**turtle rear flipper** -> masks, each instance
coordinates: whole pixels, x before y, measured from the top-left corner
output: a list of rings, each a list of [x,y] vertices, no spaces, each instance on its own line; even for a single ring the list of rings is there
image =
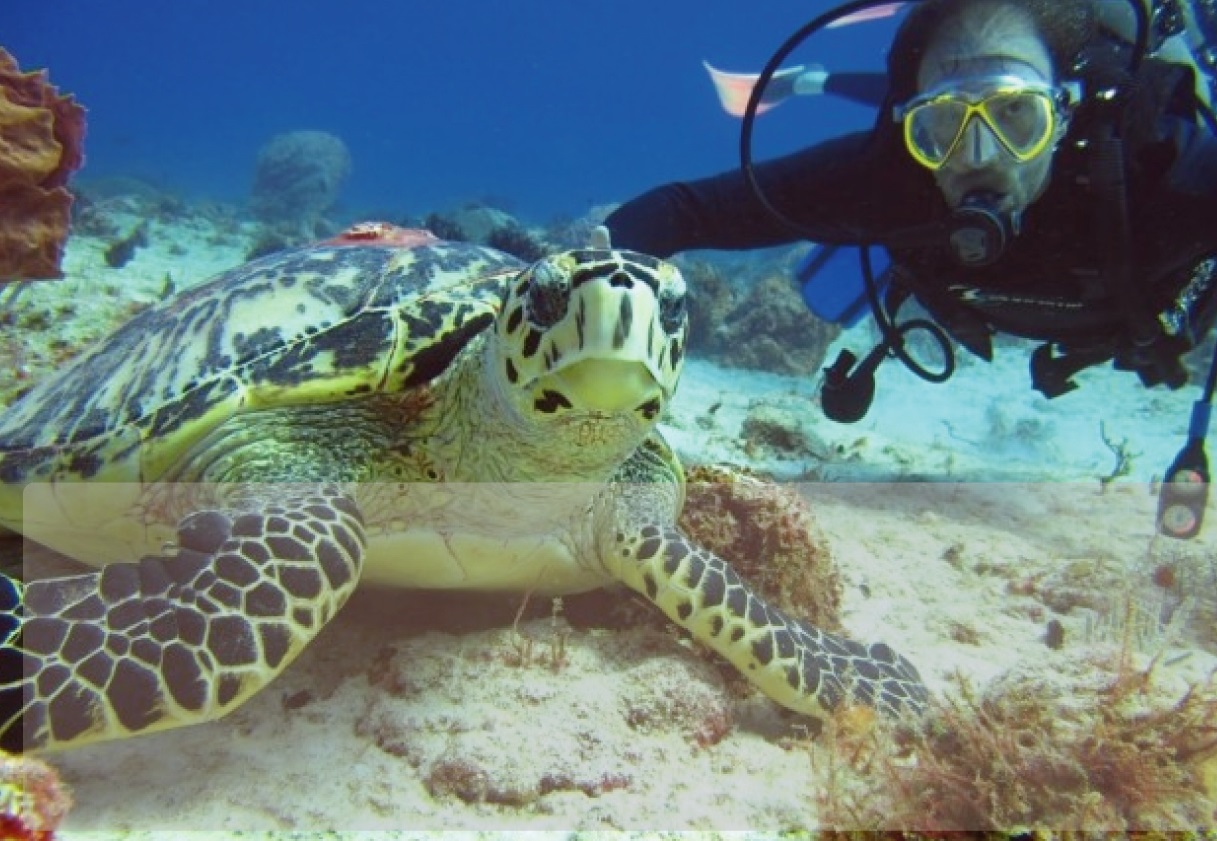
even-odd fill
[[[281,493],[260,497],[257,507],[197,511],[181,521],[176,552],[110,565],[95,573],[27,583],[6,615],[18,619],[0,654],[0,663],[13,663],[0,690],[0,745],[14,752],[79,744],[216,719],[237,707],[285,668],[343,604],[357,582],[365,545],[361,518],[349,496],[333,487],[283,486]]]

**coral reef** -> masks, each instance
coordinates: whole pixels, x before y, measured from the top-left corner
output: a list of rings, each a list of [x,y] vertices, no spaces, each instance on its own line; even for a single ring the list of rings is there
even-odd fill
[[[805,403],[793,403],[775,398],[771,401],[758,401],[749,406],[748,412],[741,426],[745,454],[754,460],[778,458],[783,459],[806,459],[823,462],[831,460],[831,448],[806,425],[805,418],[810,409]]]
[[[768,275],[738,291],[725,280],[722,269],[705,262],[681,260],[680,264],[693,293],[690,297],[690,350],[732,367],[767,370],[784,374],[807,375],[816,373],[823,364],[828,346],[839,333],[839,327],[819,320],[809,312],[799,294],[787,277],[777,274]]]
[[[288,235],[274,227],[261,226],[258,230],[252,243],[244,255],[244,259],[248,262],[270,254],[285,250],[296,245],[300,244],[300,239]]]
[[[468,203],[446,215],[463,231],[465,240],[477,243],[486,244],[494,231],[501,228],[520,225],[515,218],[502,209],[478,203]]]
[[[129,233],[113,242],[105,249],[104,258],[107,265],[112,268],[122,268],[132,259],[139,248],[144,247],[148,244],[147,232],[148,224],[146,220],[138,223]]]
[[[275,136],[262,147],[258,154],[251,196],[251,208],[258,219],[265,224],[280,225],[299,232],[305,238],[315,238],[326,233],[318,230],[323,214],[334,205],[351,170],[351,156],[344,142],[334,135],[320,131],[295,131]]]
[[[449,215],[437,212],[427,214],[422,223],[422,227],[430,231],[440,239],[448,241],[469,241],[470,237],[456,219]]]
[[[82,144],[85,130],[84,109],[70,96],[61,95],[48,81],[45,71],[21,73],[15,59],[0,47],[0,280],[62,278],[60,265],[69,228],[72,198],[66,187],[67,179],[83,163]]]
[[[303,246],[333,236],[341,230],[341,226],[327,217],[319,216],[309,220],[281,220],[273,222],[260,221],[254,227],[253,241],[246,252],[248,260],[281,250]]]
[[[100,178],[80,178],[73,185],[74,199],[71,224],[73,235],[98,237],[109,240],[118,240],[124,229],[134,233],[126,217],[137,217],[136,224],[145,223],[145,227],[155,222],[167,227],[180,223],[189,225],[203,218],[206,205],[190,206],[180,196],[140,178],[121,176],[108,176]]]
[[[592,207],[579,218],[561,217],[553,219],[547,226],[547,237],[552,244],[555,250],[561,250],[584,247],[591,241],[592,231],[603,224],[616,205],[598,205]]]
[[[687,304],[689,312],[688,353],[709,358],[722,350],[723,341],[718,331],[727,320],[735,306],[736,294],[719,268],[709,262],[696,260],[683,260],[680,266],[691,291]]]
[[[733,366],[793,374],[815,374],[823,364],[828,346],[839,333],[837,326],[821,321],[812,315],[787,277],[771,276],[752,287],[746,297],[729,316],[721,335],[725,350],[723,361]]]
[[[822,629],[833,630],[840,628],[841,580],[829,545],[815,519],[809,503],[793,487],[761,479],[737,468],[719,465],[702,465],[689,468],[686,501],[679,524],[693,539],[727,559],[767,599]]]
[[[118,235],[120,228],[107,211],[106,201],[95,199],[89,192],[78,189],[71,209],[71,228],[73,233],[79,236],[90,236],[102,238],[112,238]]]
[[[540,241],[519,224],[514,221],[506,225],[493,229],[486,240],[486,245],[513,255],[526,262],[531,263],[541,259],[548,253],[547,247]]]
[[[530,263],[540,259],[555,249],[527,229],[509,214],[496,208],[471,203],[455,211],[429,213],[420,225],[443,240],[472,242],[488,246],[512,255]]]
[[[49,841],[71,807],[71,797],[55,771],[42,761],[28,757],[14,756],[0,752],[0,839],[7,841]]]

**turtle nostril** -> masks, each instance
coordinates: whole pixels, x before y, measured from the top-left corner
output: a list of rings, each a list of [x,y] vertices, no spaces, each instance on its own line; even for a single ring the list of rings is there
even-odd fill
[[[670,335],[675,334],[683,328],[687,318],[686,297],[682,295],[660,295],[660,318],[663,329]]]

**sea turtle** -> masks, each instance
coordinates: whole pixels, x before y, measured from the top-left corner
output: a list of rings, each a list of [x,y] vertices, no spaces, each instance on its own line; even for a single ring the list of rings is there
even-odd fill
[[[609,248],[566,251],[526,266],[511,256],[474,244],[441,241],[426,232],[367,226],[329,241],[263,257],[151,307],[12,406],[0,420],[0,524],[99,569],[81,574],[8,584],[0,723],[7,748],[43,749],[121,737],[217,718],[241,704],[280,673],[339,610],[359,580],[409,587],[572,593],[619,582],[640,593],[733,664],[775,702],[817,715],[850,697],[887,710],[917,709],[926,693],[914,667],[884,644],[862,645],[792,619],[754,595],[725,561],[691,542],[675,526],[683,496],[682,468],[655,428],[677,385],[685,350],[686,287],[678,268],[648,256]]]

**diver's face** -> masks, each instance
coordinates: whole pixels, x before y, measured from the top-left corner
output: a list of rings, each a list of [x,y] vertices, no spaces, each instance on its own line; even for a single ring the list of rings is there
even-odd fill
[[[976,13],[989,16],[983,20],[954,27],[930,44],[919,70],[918,85],[921,93],[997,75],[1025,79],[1028,83],[1053,84],[1051,58],[1029,19],[1014,6],[978,4]],[[999,209],[1021,212],[1043,192],[1049,180],[1053,149],[1064,132],[1063,120],[1058,126],[1051,146],[1043,154],[1022,163],[1015,160],[981,120],[972,119],[959,143],[941,167],[933,173],[936,182],[950,207],[957,207],[966,195],[977,190],[987,190],[999,195]]]

